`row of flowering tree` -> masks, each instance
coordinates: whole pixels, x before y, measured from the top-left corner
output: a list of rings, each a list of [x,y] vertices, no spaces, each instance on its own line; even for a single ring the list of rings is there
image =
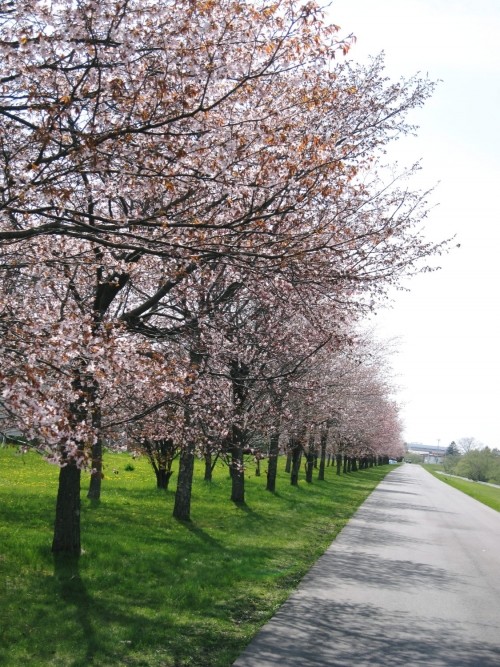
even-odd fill
[[[306,455],[306,480],[312,482],[312,468],[319,463],[318,479],[324,479],[325,462],[336,460],[337,472],[356,469],[358,464],[363,467],[403,455],[403,443],[401,437],[402,429],[398,414],[398,408],[392,397],[394,389],[391,382],[386,350],[370,336],[353,333],[349,345],[317,356],[301,386],[291,395],[295,406],[294,418],[286,420],[288,426],[295,425],[295,433],[301,434],[290,439],[296,446],[296,451],[290,451],[291,457],[295,453],[298,462],[302,453]],[[297,469],[292,477],[292,483],[296,483]]]
[[[53,550],[79,554],[80,472],[87,465],[93,470],[89,496],[99,497],[103,442],[181,452],[174,515],[189,518],[193,459],[200,450],[223,450],[231,461],[233,501],[244,501],[243,451],[252,432],[265,426],[274,439],[298,411],[305,416],[298,430],[322,423],[328,410],[317,407],[309,414],[318,385],[313,371],[350,345],[353,323],[383,300],[386,290],[403,276],[421,269],[427,258],[442,249],[424,241],[420,228],[426,201],[406,183],[412,171],[388,182],[380,182],[387,143],[412,129],[405,116],[428,98],[433,84],[418,77],[393,83],[385,78],[380,57],[364,68],[344,60],[351,40],[342,40],[317,3],[292,0],[240,2],[232,0],[84,0],[49,3],[44,0],[0,0],[0,193],[2,410],[31,443],[61,467]],[[363,450],[364,444],[387,436],[396,417],[387,409],[382,420],[374,398],[371,411],[345,405],[342,439]]]

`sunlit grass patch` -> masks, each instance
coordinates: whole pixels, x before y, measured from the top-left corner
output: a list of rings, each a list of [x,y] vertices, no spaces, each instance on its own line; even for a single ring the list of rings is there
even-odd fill
[[[184,523],[172,519],[173,491],[158,491],[148,462],[143,457],[133,461],[133,470],[126,469],[131,462],[130,456],[106,454],[102,501],[92,505],[86,498],[87,474],[82,481],[82,555],[77,567],[63,560],[55,563],[50,552],[58,471],[33,453],[20,457],[12,448],[0,449],[0,562],[1,610],[0,663],[8,667],[47,665],[75,667],[125,665],[156,667],[228,667],[258,629],[273,614],[366,497],[391,468],[384,466],[337,477],[333,468],[327,468],[326,481],[290,487],[288,476],[281,469],[276,494],[265,491],[265,476],[256,477],[251,466],[247,474],[247,504],[241,508],[229,502],[230,486],[227,468],[217,464],[212,484],[204,482],[200,465],[193,488],[192,522]]]

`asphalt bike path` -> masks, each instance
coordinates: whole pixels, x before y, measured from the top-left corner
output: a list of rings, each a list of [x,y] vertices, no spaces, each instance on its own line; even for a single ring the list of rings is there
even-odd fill
[[[390,472],[364,503],[325,553],[305,576],[297,590],[261,630],[234,664],[235,667],[385,667],[425,665],[429,667],[500,667],[500,514],[432,476],[419,465],[405,464]]]

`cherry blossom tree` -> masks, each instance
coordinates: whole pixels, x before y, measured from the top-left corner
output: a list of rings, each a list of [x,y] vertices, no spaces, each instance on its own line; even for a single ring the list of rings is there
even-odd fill
[[[339,474],[343,456],[345,459],[345,469],[357,469],[358,460],[360,467],[366,467],[383,458],[396,457],[403,455],[402,426],[399,419],[399,410],[393,399],[394,392],[388,366],[388,353],[386,347],[374,339],[370,332],[361,333],[352,327],[341,346],[338,342],[336,349],[326,348],[311,361],[306,375],[296,387],[296,395],[291,397],[296,406],[294,410],[295,431],[302,435],[293,439],[294,453],[297,459],[301,451],[306,457],[306,481],[312,482],[313,465],[319,448],[321,460],[320,464],[319,479],[323,478],[327,448],[337,455],[337,469]]]
[[[397,458],[403,455],[402,425],[399,418],[399,409],[393,398],[395,392],[389,375],[387,352],[379,343],[365,335],[358,343],[358,348],[353,358],[349,359],[350,371],[344,377],[344,387],[339,411],[340,417],[338,431],[344,455],[351,459],[350,464],[356,468],[359,460],[361,467],[366,467],[369,463],[380,459]]]
[[[412,129],[405,120],[407,112],[425,103],[433,84],[417,77],[393,84],[384,77],[380,58],[365,67],[334,60],[350,47],[315,3],[290,0],[267,2],[138,0],[59,2],[21,0],[0,2],[0,160],[1,322],[5,363],[0,374],[3,407],[27,437],[61,467],[53,550],[79,553],[79,470],[90,462],[93,471],[90,496],[99,497],[103,437],[171,439],[180,447],[181,478],[190,480],[196,448],[230,426],[237,470],[243,419],[248,417],[254,380],[250,383],[242,334],[250,335],[249,324],[235,332],[234,317],[253,280],[254,304],[271,304],[280,290],[292,293],[308,332],[325,312],[321,330],[334,337],[337,325],[373,306],[402,275],[420,270],[423,260],[443,248],[426,242],[419,228],[426,211],[424,197],[399,179],[383,184],[378,174],[387,143]],[[190,483],[180,484],[174,512],[186,518]],[[258,373],[267,378],[271,362],[254,362]],[[306,355],[317,345],[313,337],[305,344]],[[224,329],[213,329],[217,317]]]

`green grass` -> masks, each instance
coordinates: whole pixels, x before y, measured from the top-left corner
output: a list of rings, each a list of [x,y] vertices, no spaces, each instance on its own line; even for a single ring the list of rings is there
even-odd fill
[[[256,478],[251,468],[247,475],[247,505],[238,508],[228,500],[230,489],[227,468],[217,466],[213,483],[202,482],[200,468],[193,487],[192,523],[181,523],[172,519],[173,491],[157,491],[152,471],[144,458],[133,461],[134,470],[125,470],[131,459],[126,455],[107,455],[102,501],[93,507],[85,497],[88,476],[84,476],[82,494],[82,554],[77,567],[69,563],[55,563],[50,550],[58,470],[33,453],[18,455],[14,448],[0,448],[0,663],[5,667],[69,666],[228,667],[262,624],[269,619],[367,496],[391,468],[384,466],[337,477],[333,468],[327,468],[327,480],[309,485],[302,481],[297,488],[289,486],[288,477],[281,469],[276,494],[265,492],[265,476]]]
[[[426,465],[423,467],[437,478],[455,488],[470,496],[484,504],[500,512],[500,488],[493,487],[480,483],[446,475],[438,472],[441,468],[430,465]]]

